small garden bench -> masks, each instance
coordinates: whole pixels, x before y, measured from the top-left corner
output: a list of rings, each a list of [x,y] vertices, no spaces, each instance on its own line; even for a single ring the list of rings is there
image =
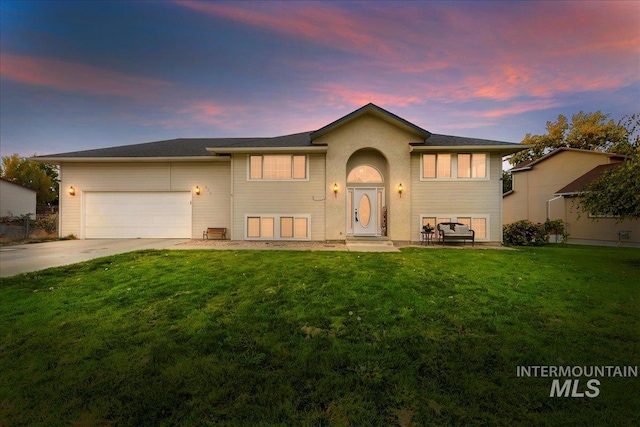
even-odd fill
[[[438,235],[438,239],[444,245],[446,241],[461,241],[466,244],[466,240],[471,240],[473,246],[474,246],[475,236],[475,231],[470,229],[466,225],[459,223],[447,222],[449,223],[440,223],[437,225]]]
[[[208,239],[211,237],[216,237],[220,239],[226,239],[226,228],[207,228],[207,230],[203,232],[203,239]]]

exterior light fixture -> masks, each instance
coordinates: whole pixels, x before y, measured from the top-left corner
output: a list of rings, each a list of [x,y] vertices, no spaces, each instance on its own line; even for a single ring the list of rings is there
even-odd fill
[[[339,188],[337,183],[334,183],[333,188],[334,196],[337,197],[337,195]]]
[[[402,194],[402,193],[404,189],[402,183],[400,183],[398,187],[398,191],[401,198]]]
[[[199,186],[196,186],[194,190],[194,191],[196,195],[200,195],[201,191]]]
[[[75,188],[72,186],[70,186],[68,190],[69,195],[71,196],[75,196]]]

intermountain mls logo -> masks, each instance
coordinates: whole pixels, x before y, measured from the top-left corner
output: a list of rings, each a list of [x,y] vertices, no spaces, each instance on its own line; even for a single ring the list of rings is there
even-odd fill
[[[553,378],[551,385],[549,397],[567,397],[580,398],[584,397],[593,398],[597,397],[600,393],[600,388],[601,382],[599,378],[617,377],[630,378],[638,378],[638,366],[517,366],[517,377],[530,377]],[[581,386],[581,381],[586,384],[586,388]]]

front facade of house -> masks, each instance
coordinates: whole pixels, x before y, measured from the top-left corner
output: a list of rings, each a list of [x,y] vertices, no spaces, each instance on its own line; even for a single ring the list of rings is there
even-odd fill
[[[577,195],[583,190],[584,186],[601,174],[604,170],[624,161],[624,156],[614,154],[568,148],[560,148],[538,159],[517,165],[512,169],[513,179],[513,190],[503,196],[503,220],[505,225],[525,218],[535,223],[543,223],[548,219],[554,220],[561,219],[564,223],[569,236],[568,242],[579,244],[617,244],[631,246],[640,246],[640,221],[636,220],[619,221],[614,217],[597,216],[579,211],[575,203]]]
[[[419,241],[422,224],[455,221],[465,223],[475,230],[477,242],[500,242],[502,236],[501,169],[502,157],[524,148],[519,144],[431,134],[425,130],[373,104],[369,104],[316,131],[271,138],[226,138],[182,139],[59,154],[34,159],[61,165],[60,234],[88,238],[146,237],[200,238],[207,227],[225,227],[231,240],[293,240],[334,241],[359,238]]]

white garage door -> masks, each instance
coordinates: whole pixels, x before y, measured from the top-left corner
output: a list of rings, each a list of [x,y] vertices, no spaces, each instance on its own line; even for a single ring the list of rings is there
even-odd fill
[[[84,197],[84,224],[85,238],[191,238],[191,192],[85,192]]]

